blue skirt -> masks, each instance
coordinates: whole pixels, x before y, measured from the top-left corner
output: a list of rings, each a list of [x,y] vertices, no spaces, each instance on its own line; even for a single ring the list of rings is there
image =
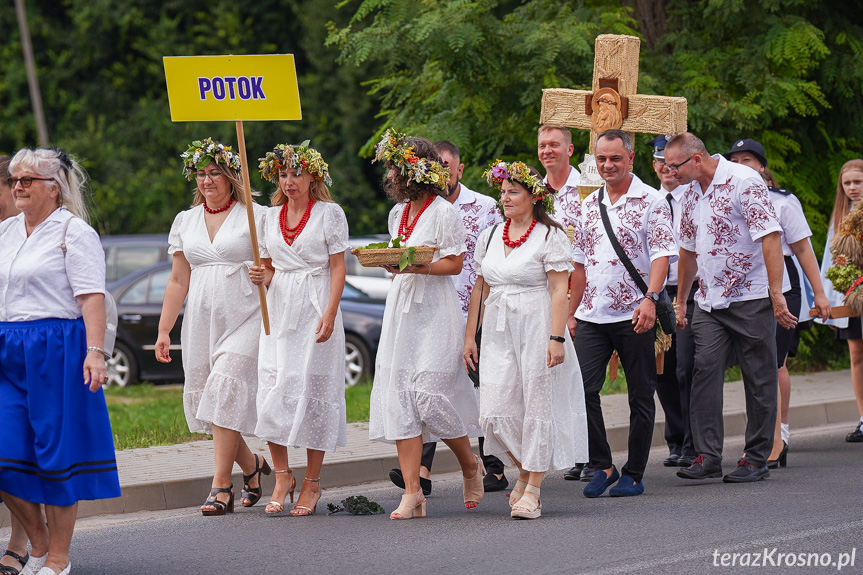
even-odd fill
[[[79,501],[121,496],[111,428],[103,391],[91,393],[83,381],[83,364],[86,353],[86,340],[83,319],[47,319],[22,322],[0,322],[0,454],[0,490],[30,502],[69,507]]]

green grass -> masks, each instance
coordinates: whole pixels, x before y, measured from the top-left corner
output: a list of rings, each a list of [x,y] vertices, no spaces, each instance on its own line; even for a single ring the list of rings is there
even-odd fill
[[[121,388],[113,387],[105,389],[105,395],[114,436],[115,448],[119,450],[160,445],[167,445],[203,439],[208,436],[190,433],[183,413],[182,386],[155,386],[151,384],[141,384]]]
[[[347,413],[347,423],[369,421],[369,400],[372,387],[372,379],[366,376],[354,386],[346,389],[345,394]]]

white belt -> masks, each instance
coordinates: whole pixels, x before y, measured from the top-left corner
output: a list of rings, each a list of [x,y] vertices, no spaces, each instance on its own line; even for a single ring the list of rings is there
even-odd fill
[[[402,313],[409,313],[412,303],[422,304],[423,300],[426,283],[425,278],[420,274],[406,274],[399,276],[403,278],[399,289],[404,290],[406,297],[406,303]]]
[[[287,270],[277,269],[276,272],[294,274],[296,285],[305,285],[305,294],[300,295],[300,301],[308,299],[319,316],[323,315],[317,293],[310,285],[311,282],[305,281],[313,277],[324,275],[329,269],[321,266],[315,268],[306,268]],[[295,330],[298,325],[298,321],[300,313],[299,306],[293,305],[288,306],[288,316],[287,321],[288,329]]]
[[[547,285],[531,286],[516,286],[511,284],[502,286],[492,286],[488,297],[485,302],[486,307],[494,304],[498,304],[498,315],[496,325],[496,331],[502,331],[505,329],[506,322],[507,308],[514,309],[514,304],[511,296],[532,292],[547,291]]]
[[[247,271],[254,262],[248,261],[236,264],[216,263],[207,263],[191,266],[192,270],[205,267],[212,267],[219,266],[226,267],[225,278],[230,277],[240,271],[245,269]],[[245,281],[241,281],[243,292],[245,296],[251,296],[254,292],[254,285],[252,283],[248,273],[243,274]]]

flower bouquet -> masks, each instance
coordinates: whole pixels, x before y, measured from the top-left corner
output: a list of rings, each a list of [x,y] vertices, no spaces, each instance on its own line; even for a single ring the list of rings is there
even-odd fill
[[[839,233],[835,235],[830,247],[833,264],[826,272],[825,277],[832,282],[834,289],[845,294],[844,306],[835,306],[831,313],[831,318],[863,316],[863,257],[863,209],[858,208],[848,214],[840,227]]]
[[[425,246],[413,246],[409,247],[403,246],[404,239],[399,236],[388,242],[379,242],[351,250],[351,253],[357,257],[361,265],[365,267],[378,267],[384,265],[398,265],[400,271],[410,265],[426,265],[431,263],[434,253],[439,247]]]

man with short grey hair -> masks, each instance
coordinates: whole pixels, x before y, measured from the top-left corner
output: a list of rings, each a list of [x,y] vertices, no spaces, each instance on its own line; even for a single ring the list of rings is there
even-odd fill
[[[692,323],[696,349],[690,407],[695,448],[699,455],[690,467],[677,471],[679,477],[698,480],[722,477],[724,371],[730,357],[735,353],[741,367],[746,395],[747,417],[744,454],[735,470],[723,477],[724,482],[755,482],[768,477],[767,459],[771,451],[776,412],[777,384],[775,334],[776,321],[785,328],[796,326],[796,319],[788,309],[782,292],[783,262],[780,241],[780,226],[766,186],[760,176],[751,168],[730,162],[718,154],[710,157],[702,141],[689,132],[674,137],[665,147],[665,164],[681,185],[690,185],[684,196],[679,236],[680,254],[678,269],[678,328],[686,327],[686,300],[697,269],[699,283]]]

